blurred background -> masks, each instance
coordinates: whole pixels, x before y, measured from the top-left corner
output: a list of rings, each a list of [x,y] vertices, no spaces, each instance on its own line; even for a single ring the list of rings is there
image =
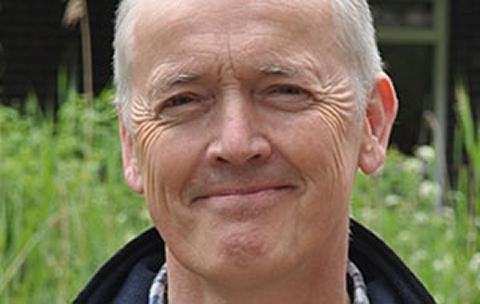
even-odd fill
[[[112,54],[113,22],[118,1],[54,0],[0,0],[0,303],[52,303],[69,301],[98,267],[123,244],[150,225],[142,197],[133,194],[124,186],[117,135],[115,112],[111,104],[113,95],[111,58]],[[400,102],[400,110],[394,129],[387,164],[372,177],[358,176],[352,204],[352,215],[380,235],[420,277],[439,303],[480,303],[480,143],[480,0],[371,0],[379,43],[386,70],[395,82]]]

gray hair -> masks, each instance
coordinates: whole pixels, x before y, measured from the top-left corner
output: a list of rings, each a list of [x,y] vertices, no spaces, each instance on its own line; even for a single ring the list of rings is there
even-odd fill
[[[116,89],[115,103],[121,112],[121,118],[123,120],[127,130],[131,130],[131,126],[129,106],[132,97],[132,93],[130,87],[130,75],[129,71],[130,63],[128,54],[131,46],[133,45],[133,32],[135,12],[135,3],[139,0],[121,0],[117,13],[115,24],[115,31],[113,44],[114,52],[113,60],[114,76],[114,82]]]
[[[367,96],[372,88],[377,73],[382,72],[382,62],[376,42],[372,15],[367,0],[331,0],[335,25],[339,30],[337,34],[337,42],[341,49],[346,51],[348,63],[352,66],[354,73],[353,78],[359,92],[358,99],[358,108],[363,112]],[[129,70],[131,57],[129,55],[132,45],[134,21],[135,17],[135,7],[139,0],[122,0],[118,8],[115,26],[114,47],[114,80],[116,88],[116,97],[115,102],[121,110],[125,125],[127,130],[131,130],[129,105],[133,97],[131,88]]]
[[[375,31],[371,11],[366,0],[331,0],[334,16],[335,25],[339,29],[337,42],[341,49],[346,50],[347,60],[355,73],[354,80],[358,87],[358,104],[361,114],[365,107],[366,100],[371,90],[375,80],[376,75],[383,70],[382,61],[375,38]]]

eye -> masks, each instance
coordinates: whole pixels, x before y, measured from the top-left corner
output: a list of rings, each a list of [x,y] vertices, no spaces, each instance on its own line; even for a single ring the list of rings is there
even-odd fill
[[[279,87],[275,87],[269,90],[268,94],[275,94],[292,95],[296,95],[305,94],[306,92],[302,89],[298,87],[294,86],[277,86]]]
[[[159,118],[163,118],[167,117],[172,118],[187,118],[192,117],[192,115],[201,113],[208,109],[211,104],[211,99],[208,94],[201,94],[189,92],[181,92],[166,98],[164,100],[159,102],[155,108],[155,113]]]
[[[295,111],[303,109],[310,104],[311,96],[309,92],[305,89],[299,86],[294,85],[290,84],[278,84],[269,87],[259,96],[264,103],[269,105],[277,109],[289,111]]]
[[[199,101],[199,98],[189,95],[177,95],[168,99],[165,105],[165,107],[178,107],[190,104],[191,103]]]

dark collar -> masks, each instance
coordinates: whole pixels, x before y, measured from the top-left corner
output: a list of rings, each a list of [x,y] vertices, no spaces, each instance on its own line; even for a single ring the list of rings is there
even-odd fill
[[[88,283],[74,301],[74,303],[148,303],[148,294],[150,286],[154,277],[165,260],[164,243],[156,230],[151,228],[129,243],[116,254],[104,265],[100,269]],[[371,232],[355,221],[351,219],[350,228],[350,235],[349,258],[355,263],[362,273],[367,285],[368,294],[371,303],[394,303],[423,304],[434,303],[433,298],[419,281],[388,246]]]

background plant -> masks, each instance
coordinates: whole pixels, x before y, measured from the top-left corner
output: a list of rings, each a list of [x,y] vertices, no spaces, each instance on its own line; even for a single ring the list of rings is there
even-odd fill
[[[466,205],[466,211],[469,215],[468,220],[469,229],[467,235],[472,251],[477,238],[478,230],[476,226],[476,222],[478,218],[478,213],[477,209],[480,204],[480,122],[475,127],[474,116],[471,107],[471,101],[468,95],[464,82],[460,82],[456,87],[455,93],[457,102],[456,107],[457,119],[459,122],[457,129],[455,131],[457,164],[458,172],[458,179],[456,185],[459,190],[466,195],[467,204]],[[480,118],[480,113],[476,116]]]

